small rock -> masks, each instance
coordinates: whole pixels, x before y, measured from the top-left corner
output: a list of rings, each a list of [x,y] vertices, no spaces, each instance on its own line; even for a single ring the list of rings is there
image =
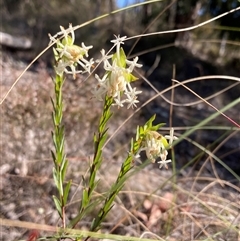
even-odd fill
[[[164,212],[171,208],[174,197],[174,195],[172,193],[168,192],[164,194],[162,198],[159,202],[159,208],[160,208],[162,212]]]
[[[0,175],[2,175],[8,172],[11,168],[10,164],[6,163],[7,164],[3,164],[0,168]]]

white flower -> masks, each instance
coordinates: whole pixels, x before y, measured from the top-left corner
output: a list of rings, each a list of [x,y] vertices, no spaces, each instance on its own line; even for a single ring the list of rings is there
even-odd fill
[[[64,72],[73,75],[73,78],[76,78],[76,74],[79,73],[83,73],[87,72],[90,73],[91,69],[92,66],[94,62],[93,59],[87,60],[83,57],[88,57],[88,50],[92,48],[94,46],[87,46],[83,43],[82,42],[81,47],[76,45],[74,45],[75,37],[74,30],[71,24],[70,23],[69,28],[70,29],[65,30],[64,27],[60,26],[61,31],[54,36],[49,35],[50,39],[50,44],[56,41],[57,45],[57,46],[54,50],[55,57],[57,63],[55,68],[58,75],[62,75]],[[77,65],[81,66],[83,70],[76,70]],[[62,41],[60,41],[58,37],[59,35],[64,37]],[[70,34],[72,36],[69,36],[69,32]]]
[[[125,39],[126,41],[127,36],[120,37],[118,34],[118,36],[114,35],[116,39],[110,41],[113,43],[115,44],[113,45],[117,45],[115,46],[122,44],[124,44]]]
[[[113,42],[116,47],[116,49],[117,57],[120,58],[120,45],[123,44],[124,44],[124,40],[128,37],[126,36],[121,37],[118,35],[119,36],[114,35],[116,39],[115,40],[111,40],[112,44]]]
[[[126,62],[129,66],[127,70],[131,73],[135,67],[140,68],[142,67],[142,65],[137,63],[138,59],[138,57],[135,57],[133,60],[133,61],[126,60]]]
[[[160,169],[164,166],[167,170],[168,168],[167,162],[168,163],[172,162],[171,161],[171,159],[165,160],[167,159],[163,159],[157,163],[160,163],[159,169],[160,167]]]
[[[146,151],[146,155],[149,160],[154,163],[156,158],[160,155],[160,153],[161,147],[160,147],[158,142],[153,138],[152,138],[148,140],[146,140],[146,148],[145,146]]]
[[[68,74],[72,74],[74,79],[76,78],[76,74],[81,73],[83,72],[81,71],[82,70],[78,71],[77,71],[73,61],[70,65],[70,62],[66,62],[60,59],[55,67],[55,70],[58,75],[62,75],[64,72]],[[70,68],[70,70],[67,69]]]
[[[97,86],[93,92],[92,90],[92,93],[98,100],[103,101],[107,90],[106,81],[106,80],[108,76],[107,74],[104,75],[102,79],[96,74],[95,73],[95,77],[98,81],[99,82]]]
[[[110,96],[114,97],[118,96],[119,92],[123,92],[126,90],[126,86],[127,82],[124,75],[125,75],[124,70],[123,68],[119,67],[116,65],[116,61],[115,60],[112,66],[111,71],[108,77],[108,96]]]
[[[93,92],[97,99],[102,99],[103,101],[105,95],[112,97],[114,101],[113,105],[117,105],[119,107],[123,107],[125,103],[128,103],[127,108],[136,107],[136,105],[139,101],[137,99],[137,95],[143,91],[138,91],[134,88],[131,87],[131,82],[137,79],[131,73],[135,67],[141,67],[141,65],[137,64],[138,56],[132,61],[127,60],[123,49],[120,49],[120,45],[124,43],[126,36],[122,37],[116,36],[115,35],[116,39],[111,41],[116,47],[116,54],[109,56],[105,54],[105,50],[101,50],[102,59],[96,62],[103,62],[103,66],[106,71],[102,79],[98,75],[94,75],[98,81],[98,84]],[[113,61],[110,64],[110,58]],[[130,67],[126,67],[127,64]]]
[[[169,142],[170,148],[171,146],[173,142],[173,141],[179,139],[175,136],[174,135],[174,129],[172,128],[170,128],[170,135],[165,135],[165,138],[169,140]]]
[[[147,135],[146,133],[146,138],[144,146],[142,150],[145,150],[146,152],[147,158],[154,163],[157,158],[158,158],[162,159],[157,163],[161,163],[160,164],[159,168],[162,168],[162,166],[165,166],[165,168],[168,168],[166,164],[171,162],[171,158],[167,160],[168,151],[166,150],[166,146],[168,146],[168,144],[165,138],[157,132],[155,131],[148,131]]]
[[[50,40],[49,45],[53,43],[54,42],[58,42],[59,40],[58,36],[64,36],[65,40],[68,41],[68,37],[69,33],[68,32],[72,33],[71,34],[72,44],[74,43],[75,39],[74,28],[73,30],[72,24],[69,24],[69,28],[66,30],[65,31],[64,27],[60,26],[61,31],[56,34],[53,36],[52,36],[49,34],[48,33]]]
[[[113,105],[117,105],[119,107],[123,107],[125,102],[125,100],[121,100],[119,96],[118,98],[114,98],[115,103],[113,103]]]
[[[127,107],[128,110],[131,107],[136,107],[136,103],[140,102],[137,99],[137,95],[143,92],[141,91],[137,91],[136,88],[132,88],[130,84],[128,82],[127,87],[129,88],[129,92],[128,90],[126,91],[125,92],[125,93],[128,98],[126,99],[126,103],[129,103]]]
[[[77,63],[86,71],[81,71],[84,72],[90,73],[91,71],[91,67],[92,67],[94,63],[93,59],[90,59],[89,61],[82,57],[82,58],[77,61]]]
[[[113,55],[107,55],[105,54],[105,50],[103,49],[99,52],[102,54],[102,58],[100,60],[96,60],[97,63],[103,62],[107,61],[107,60],[112,58]]]
[[[170,146],[170,145],[165,137],[160,134],[156,131],[150,130],[152,129],[148,129],[147,125],[145,130],[145,128],[143,128],[144,134],[145,135],[140,138],[139,139],[139,134],[136,135],[136,141],[141,140],[141,145],[138,151],[138,155],[141,151],[145,151],[146,153],[147,158],[153,163],[157,160],[155,159],[161,158],[159,159],[161,160],[156,163],[160,163],[159,168],[161,168],[164,166],[167,170],[168,168],[168,163],[172,162],[172,160],[171,159],[167,159],[168,153],[167,148],[171,147]],[[174,131],[172,129],[170,132],[171,139],[175,139],[173,135]],[[137,133],[141,133],[138,127],[137,132]]]
[[[146,153],[147,157],[151,157],[149,159],[153,162],[155,162],[155,159],[158,157],[160,157],[161,161],[159,161],[160,165],[159,168],[162,168],[162,166],[165,166],[166,169],[168,169],[167,163],[170,163],[171,161],[171,159],[166,159],[168,154],[167,150],[164,147],[163,143],[162,143],[159,141],[158,140],[154,142],[152,139],[152,146],[147,148]]]
[[[167,163],[170,163],[171,161],[171,159],[168,159],[167,161],[167,157],[168,153],[167,150],[164,150],[163,153],[160,154],[161,161],[157,162],[160,163],[159,169],[160,168],[162,168],[162,166],[165,166],[166,169],[168,169]]]
[[[86,52],[84,54],[87,58],[88,56],[88,50],[89,50],[94,47],[92,45],[90,46],[85,46],[85,45],[82,41],[82,49]]]
[[[141,163],[140,158],[141,157],[139,153],[141,152],[141,148],[135,155],[132,151],[128,152],[128,156],[132,158],[133,162],[135,162],[135,161],[139,163]]]

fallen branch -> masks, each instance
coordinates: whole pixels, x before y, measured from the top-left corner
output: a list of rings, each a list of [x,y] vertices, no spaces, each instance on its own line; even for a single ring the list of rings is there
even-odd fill
[[[14,48],[25,49],[30,49],[32,46],[32,42],[29,38],[25,37],[19,37],[11,35],[6,33],[0,32],[0,44],[6,46]]]

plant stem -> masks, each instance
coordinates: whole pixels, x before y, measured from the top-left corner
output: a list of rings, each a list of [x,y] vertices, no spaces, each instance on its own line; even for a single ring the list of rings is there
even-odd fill
[[[62,220],[62,224],[64,229],[66,227],[65,208],[66,203],[71,185],[71,181],[68,182],[64,189],[64,185],[65,176],[68,164],[68,160],[66,158],[64,147],[65,143],[64,132],[64,127],[62,122],[63,112],[63,104],[62,89],[64,82],[63,75],[56,75],[54,83],[55,98],[52,102],[53,108],[53,116],[52,114],[53,120],[54,130],[52,134],[52,137],[54,145],[55,151],[52,151],[52,157],[54,162],[53,175],[54,181],[56,186],[58,190],[58,197],[53,196],[54,201],[58,212]]]
[[[103,111],[98,125],[98,129],[97,133],[94,134],[94,154],[93,161],[90,167],[90,172],[89,170],[90,175],[87,183],[85,183],[85,187],[82,194],[82,199],[78,215],[72,220],[69,227],[74,228],[77,224],[85,215],[88,210],[92,205],[93,204],[91,201],[92,194],[96,187],[98,183],[96,180],[96,175],[101,165],[102,161],[102,148],[106,140],[107,136],[107,130],[106,126],[108,122],[112,115],[111,111],[110,110],[111,107],[113,102],[113,98],[111,97],[106,96]]]
[[[98,213],[97,217],[93,220],[90,231],[96,231],[99,229],[102,222],[113,206],[114,205],[112,205],[116,197],[122,189],[129,175],[127,175],[132,168],[133,166],[133,155],[136,154],[140,147],[140,145],[139,140],[135,140],[137,141],[132,142],[131,151],[128,156],[123,163],[121,167],[120,171],[116,180],[113,184],[106,198],[102,207]]]

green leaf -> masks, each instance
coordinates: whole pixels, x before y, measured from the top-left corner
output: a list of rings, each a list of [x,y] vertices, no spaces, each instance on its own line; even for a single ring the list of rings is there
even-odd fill
[[[56,160],[54,152],[51,150],[52,160],[53,158],[54,164]]]
[[[91,224],[90,229],[92,231],[97,231],[101,228],[101,224],[104,219],[109,212],[112,208],[114,205],[111,206],[111,207],[106,210],[105,209],[101,209],[101,210],[96,218],[94,218]]]
[[[152,123],[155,119],[156,118],[156,114],[154,114],[146,123],[145,125],[149,126],[147,127],[152,127]]]
[[[72,181],[71,180],[69,181],[68,182],[64,190],[63,199],[63,203],[64,201],[63,205],[65,206],[66,205],[69,193]]]
[[[53,198],[55,205],[60,217],[62,218],[62,209],[61,204],[59,200],[56,196],[53,196]]]
[[[99,204],[100,204],[100,200],[97,200],[89,204],[83,209],[82,210],[82,211],[78,213],[76,217],[71,220],[68,226],[70,228],[74,227],[86,214],[92,212],[93,209]],[[80,209],[81,211],[81,206]]]
[[[130,75],[131,77],[130,82],[132,82],[137,80],[139,79],[135,76],[131,74]]]
[[[64,144],[65,140],[63,136],[62,137],[60,141],[59,150],[61,153],[63,153]],[[61,135],[63,135],[62,132]]]
[[[124,48],[120,48],[120,62],[117,64],[121,65],[119,66],[125,68],[126,66],[126,60],[127,58],[123,49]]]
[[[58,61],[59,57],[59,55],[55,48],[53,48],[53,50],[54,56],[56,61]]]
[[[57,149],[57,145],[58,147],[56,137],[55,133],[52,132],[52,138],[55,149]]]
[[[52,113],[52,119],[55,127],[56,126],[57,126],[55,115],[56,114]]]
[[[95,132],[94,134],[94,140],[93,138],[94,142],[95,144],[98,140],[98,138]]]
[[[100,137],[99,143],[98,144],[98,148],[101,149],[102,149],[102,147],[105,143],[105,141],[107,137],[107,133],[108,129],[106,129],[102,134]]]
[[[53,177],[55,184],[57,188],[58,190],[59,188],[59,180],[57,172],[55,168],[53,166]]]
[[[154,126],[153,126],[150,128],[148,129],[152,131],[156,131],[159,130],[163,125],[164,127],[165,123],[161,123],[159,124],[158,124]]]
[[[62,196],[63,198],[63,180],[61,175],[61,171],[59,174],[59,180],[58,181],[59,185],[58,190],[61,198]]]
[[[91,189],[90,187],[88,191],[88,195],[89,201],[90,201],[93,190],[94,191],[100,180],[98,180],[98,181],[94,183],[90,183]]]
[[[50,99],[55,113],[56,110],[54,101],[52,97],[50,97]]]
[[[88,205],[89,201],[88,194],[88,190],[86,189],[84,189],[83,192],[82,204],[82,208],[84,208]]]
[[[139,126],[137,126],[136,135],[136,140],[135,138],[136,142],[139,138],[140,133]]]
[[[101,165],[102,162],[102,157],[101,159],[102,153],[102,152],[100,149],[96,154],[95,159],[95,163],[100,162]],[[95,164],[94,163],[94,165],[95,165]],[[98,164],[98,166],[99,166],[99,165]]]
[[[126,80],[126,81],[130,83],[131,82],[138,80],[139,79],[130,73],[126,73],[128,72],[124,73],[124,77]]]
[[[130,149],[132,153],[134,149],[134,141],[132,137],[131,142],[131,146]]]
[[[62,179],[64,182],[66,172],[68,165],[68,161],[65,157],[67,156],[62,157],[64,158],[62,161],[61,170],[60,168]]]
[[[65,45],[72,45],[72,37],[68,35],[66,40],[66,38],[65,37],[62,41],[62,44]]]
[[[112,58],[113,63],[115,59],[117,62],[117,64],[119,67],[126,68],[126,56],[124,51],[123,48],[120,48],[120,55],[119,57],[121,58],[118,58],[117,53],[114,54]]]

